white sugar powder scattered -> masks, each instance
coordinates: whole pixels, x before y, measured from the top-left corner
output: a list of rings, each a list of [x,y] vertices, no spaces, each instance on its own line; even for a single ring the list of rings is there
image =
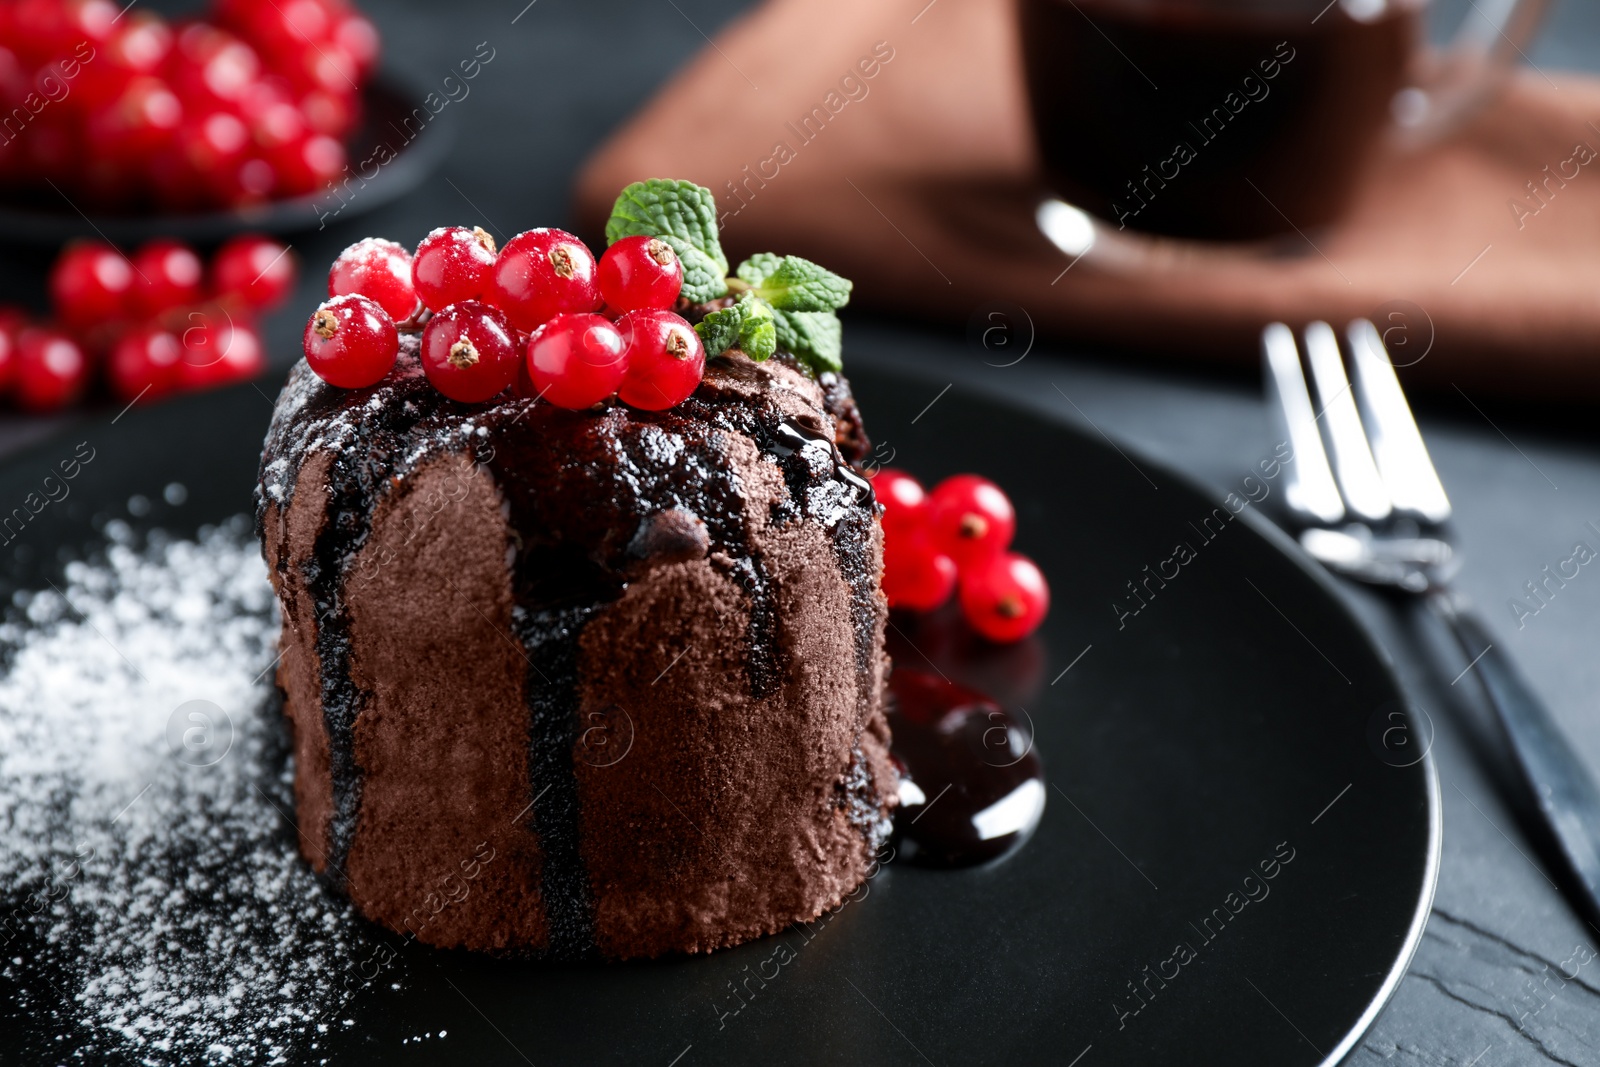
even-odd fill
[[[353,960],[366,957],[367,940],[345,903],[320,885],[296,854],[288,818],[291,791],[271,684],[277,613],[258,550],[242,518],[191,542],[157,540],[138,548],[126,527],[113,523],[103,559],[69,565],[63,585],[18,598],[14,616],[0,631],[0,906],[0,983],[20,992],[20,1010],[39,1059],[97,1062],[108,1052],[146,1064],[316,1061],[319,1034],[342,1024]]]

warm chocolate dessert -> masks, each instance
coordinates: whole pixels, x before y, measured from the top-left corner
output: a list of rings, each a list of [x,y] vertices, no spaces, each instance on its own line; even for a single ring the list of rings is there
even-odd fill
[[[373,920],[434,945],[564,956],[638,957],[727,946],[816,916],[858,885],[887,830],[896,784],[882,707],[884,602],[878,587],[881,541],[871,492],[834,443],[865,441],[847,383],[831,373],[814,380],[781,357],[757,364],[736,353],[711,361],[694,396],[669,411],[571,411],[509,395],[491,406],[455,404],[430,389],[406,340],[396,369],[377,387],[340,391],[298,364],[280,398],[263,455],[259,497],[260,536],[284,612],[280,679],[294,731],[301,850]]]

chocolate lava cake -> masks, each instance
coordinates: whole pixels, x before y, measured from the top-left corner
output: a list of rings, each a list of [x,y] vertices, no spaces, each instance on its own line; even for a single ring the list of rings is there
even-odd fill
[[[293,730],[300,849],[373,921],[433,945],[556,958],[623,958],[715,950],[813,918],[859,885],[887,832],[897,787],[883,709],[885,601],[879,589],[882,534],[870,486],[849,467],[867,444],[847,382],[835,374],[810,375],[782,355],[758,364],[736,351],[707,362],[703,381],[685,403],[654,413],[615,403],[577,412],[507,394],[487,404],[457,404],[430,387],[408,336],[394,370],[375,387],[332,388],[299,362],[279,398],[261,462],[258,531],[284,616],[278,677]]]

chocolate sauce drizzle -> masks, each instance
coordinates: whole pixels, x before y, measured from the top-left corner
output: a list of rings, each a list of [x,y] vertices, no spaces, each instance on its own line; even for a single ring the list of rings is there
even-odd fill
[[[869,483],[853,470],[825,428],[832,417],[853,454],[867,446],[847,383],[836,375],[823,382],[827,407],[795,418],[776,400],[773,373],[743,361],[713,361],[706,386],[677,408],[652,414],[614,406],[598,412],[570,412],[516,398],[489,406],[456,404],[440,397],[419,373],[413,337],[404,337],[398,370],[376,388],[346,391],[326,387],[301,363],[292,371],[268,432],[257,495],[258,529],[264,524],[269,502],[286,512],[307,457],[331,451],[326,520],[304,574],[317,606],[321,693],[333,767],[334,812],[329,833],[329,875],[340,885],[360,814],[361,772],[354,753],[354,725],[367,698],[351,676],[349,623],[342,589],[382,496],[421,463],[449,452],[476,454],[490,469],[512,511],[515,626],[530,663],[527,679],[532,817],[544,859],[542,885],[552,956],[574,959],[594,952],[593,900],[581,852],[578,791],[573,761],[578,729],[579,644],[585,623],[621,595],[639,562],[628,551],[644,521],[667,509],[681,509],[703,520],[712,560],[740,585],[749,599],[749,684],[756,697],[773,693],[786,674],[770,575],[747,527],[744,492],[727,452],[729,434],[744,435],[781,468],[791,499],[777,503],[769,520],[781,524],[805,520],[827,528],[851,597],[861,720],[876,708],[875,660],[879,603],[873,552],[875,503]],[[887,833],[887,821],[859,748],[835,789],[840,804],[873,850]],[[709,387],[718,376],[763,382],[755,391]],[[281,570],[291,565],[286,553],[274,563]]]
[[[992,861],[1018,848],[1032,833],[1042,816],[1046,798],[1043,769],[1029,731],[994,701],[980,693],[926,672],[897,667],[891,676],[889,713],[893,755],[902,768],[901,803],[894,820],[901,853],[913,862],[938,867],[965,866]]]

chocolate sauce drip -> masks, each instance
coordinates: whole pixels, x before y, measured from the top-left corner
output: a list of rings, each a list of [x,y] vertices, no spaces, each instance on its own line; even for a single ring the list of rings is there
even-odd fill
[[[905,857],[929,866],[965,866],[991,861],[1017,848],[1030,836],[1043,813],[1046,794],[1042,764],[1033,749],[1031,734],[997,704],[980,693],[925,672],[896,668],[890,678],[890,716],[893,755],[902,766],[901,803],[894,820]]]
[[[595,954],[594,911],[587,870],[582,857],[579,822],[580,804],[572,757],[579,733],[578,698],[578,639],[583,626],[603,604],[532,612],[516,610],[514,623],[528,656],[527,688],[530,719],[529,778],[533,801],[531,814],[540,842],[542,857],[542,896],[549,933],[549,954],[556,959],[581,959]]]

